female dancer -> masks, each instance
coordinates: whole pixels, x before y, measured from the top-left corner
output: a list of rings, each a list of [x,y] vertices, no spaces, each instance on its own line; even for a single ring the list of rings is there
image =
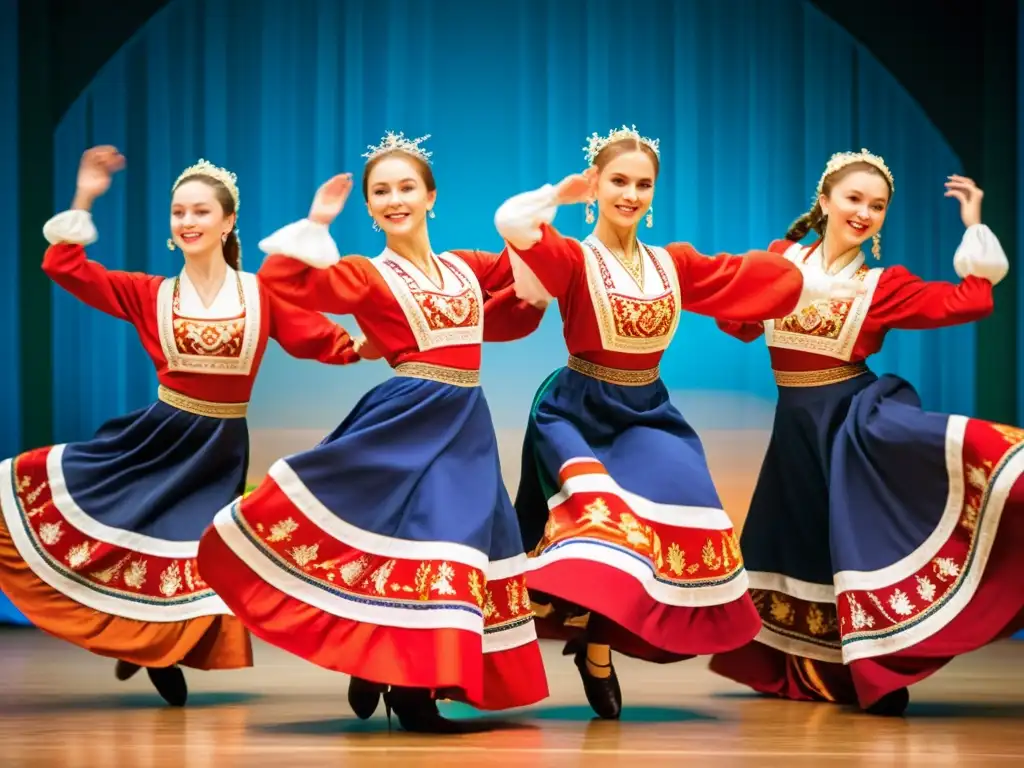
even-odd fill
[[[283,296],[330,313],[352,314],[397,375],[366,394],[344,421],[314,449],[276,462],[257,491],[220,512],[200,543],[200,558],[205,578],[250,630],[266,641],[321,666],[354,676],[349,698],[359,716],[368,718],[377,704],[377,683],[406,731],[453,732],[457,725],[440,717],[434,697],[463,700],[485,710],[527,705],[546,697],[548,691],[525,583],[526,560],[512,504],[502,482],[494,428],[479,382],[482,341],[526,335],[540,323],[541,310],[512,313],[523,328],[492,326],[482,315],[485,292],[506,290],[498,301],[515,308],[508,257],[476,251],[433,253],[425,222],[436,201],[436,185],[422,140],[389,133],[367,156],[362,185],[370,216],[386,237],[386,249],[377,257],[340,256],[326,228],[343,207],[352,184],[350,175],[337,176],[319,189],[307,219],[289,225],[260,244],[270,256],[261,270]]]
[[[542,634],[570,639],[565,652],[573,654],[590,704],[601,717],[616,718],[621,710],[621,696],[610,658],[611,645],[626,654],[662,663],[741,646],[757,634],[760,622],[749,598],[736,540],[709,474],[699,438],[670,402],[657,366],[675,331],[681,310],[735,319],[778,317],[817,297],[827,297],[781,257],[763,252],[706,258],[685,243],[659,248],[640,243],[635,235],[640,219],[649,218],[659,164],[658,143],[624,127],[603,138],[594,133],[584,151],[591,166],[586,173],[509,199],[496,213],[496,227],[509,244],[520,297],[558,297],[570,359],[543,383],[533,405],[523,452],[522,480],[516,503],[525,547],[535,555],[529,578],[531,592],[550,603],[536,608]],[[596,196],[599,216],[594,232],[581,243],[561,237],[550,225],[558,205],[589,200]]]
[[[114,147],[96,147],[83,154],[73,206],[46,222],[43,234],[50,243],[42,267],[54,282],[90,306],[133,324],[158,373],[158,401],[146,408],[109,421],[90,440],[35,449],[0,463],[0,587],[35,626],[100,655],[117,658],[117,678],[126,680],[143,666],[161,696],[171,705],[184,705],[188,690],[179,664],[203,670],[252,666],[249,635],[200,576],[195,564],[199,537],[218,509],[243,491],[248,461],[247,403],[269,336],[294,356],[342,365],[359,359],[348,333],[322,316],[293,306],[264,291],[258,278],[240,271],[240,249],[235,228],[239,194],[233,175],[204,161],[185,170],[174,184],[170,220],[173,242],[184,252],[184,270],[174,279],[110,270],[87,258],[84,247],[98,238],[90,213],[93,201],[105,192],[125,161]]]
[[[945,195],[959,200],[966,233],[953,261],[961,283],[925,282],[901,266],[869,267],[860,247],[871,238],[875,257],[880,257],[879,236],[893,193],[893,177],[882,159],[864,151],[833,155],[819,183],[816,202],[771,249],[816,274],[861,280],[867,292],[856,300],[824,302],[765,324],[723,323],[723,329],[746,342],[765,334],[780,392],[773,432],[741,539],[753,596],[764,624],[755,642],[712,658],[712,670],[759,691],[792,699],[854,703],[875,714],[901,715],[909,702],[907,686],[930,675],[954,657],[1011,633],[1023,620],[1024,590],[1019,551],[1024,535],[1024,430],[964,417],[923,411],[912,385],[894,375],[875,376],[865,363],[890,329],[936,328],[979,320],[993,310],[992,286],[1005,276],[1009,265],[996,237],[981,221],[982,193],[969,178],[950,176]],[[821,236],[810,248],[798,243],[812,229]]]

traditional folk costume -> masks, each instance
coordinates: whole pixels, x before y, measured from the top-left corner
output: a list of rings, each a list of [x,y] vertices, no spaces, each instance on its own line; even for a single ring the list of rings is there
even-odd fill
[[[548,690],[525,581],[526,560],[513,507],[502,480],[494,429],[479,379],[482,342],[523,337],[538,326],[543,313],[515,299],[508,256],[474,251],[446,252],[433,257],[443,279],[437,286],[414,264],[388,248],[375,258],[340,256],[327,228],[305,219],[285,227],[259,245],[270,255],[260,271],[290,300],[333,314],[351,314],[397,375],[369,391],[332,433],[313,449],[277,461],[254,493],[220,511],[199,547],[204,577],[257,637],[321,666],[393,688],[384,697],[408,730],[430,730],[438,725],[436,706],[427,691],[489,711],[527,705],[547,697]],[[490,313],[484,318],[485,295],[505,289]]]
[[[583,641],[607,645],[628,655],[660,663],[741,647],[756,635],[761,624],[752,602],[733,526],[714,487],[699,437],[671,402],[657,367],[674,334],[682,311],[735,319],[783,316],[798,306],[827,295],[805,282],[799,270],[778,256],[764,252],[704,257],[686,243],[658,247],[638,243],[642,269],[634,275],[592,234],[581,243],[561,236],[550,224],[556,213],[556,190],[551,185],[506,200],[496,215],[496,226],[507,242],[534,242],[528,250],[509,249],[520,297],[558,299],[569,356],[568,364],[542,383],[532,406],[523,450],[521,483],[515,504],[526,550],[532,553],[529,581],[541,637],[568,639],[592,706],[602,717],[617,717],[621,697],[613,670],[609,679],[587,676]],[[626,128],[589,147],[589,162],[606,142],[633,135]]]
[[[1024,581],[1019,554],[1024,535],[1024,430],[971,418],[924,411],[913,385],[894,375],[876,376],[866,364],[889,330],[935,328],[977,321],[992,312],[992,286],[1005,276],[1009,265],[996,237],[984,224],[968,227],[953,262],[961,283],[925,282],[901,266],[870,268],[861,253],[835,277],[861,280],[868,291],[856,300],[823,302],[777,320],[760,323],[720,323],[725,331],[748,343],[764,334],[780,391],[773,431],[741,539],[753,597],[764,625],[753,643],[713,658],[711,669],[761,692],[799,700],[852,703],[881,714],[901,714],[908,702],[907,686],[934,673],[954,657],[1009,635],[1024,624]],[[823,275],[821,240],[809,247],[782,239],[769,247],[813,274]]]
[[[346,331],[322,316],[286,303],[266,290],[257,276],[228,268],[223,287],[210,307],[204,307],[185,270],[173,278],[109,270],[86,257],[85,246],[98,239],[90,212],[70,209],[47,221],[43,233],[50,244],[42,268],[53,281],[85,303],[133,325],[158,374],[157,402],[104,424],[90,440],[34,449],[0,463],[0,588],[35,626],[95,653],[147,668],[160,693],[172,704],[183,705],[187,694],[178,664],[206,670],[252,666],[249,635],[201,576],[196,565],[199,538],[217,511],[244,491],[248,459],[247,404],[269,337],[292,355],[338,365],[359,360]],[[181,174],[203,173],[223,180],[237,197],[237,189],[227,172],[204,163]]]

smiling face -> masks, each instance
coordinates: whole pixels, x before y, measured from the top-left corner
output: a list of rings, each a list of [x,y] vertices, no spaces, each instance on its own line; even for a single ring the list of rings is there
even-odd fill
[[[826,232],[842,252],[859,246],[880,231],[884,223],[891,194],[887,180],[873,166],[861,163],[843,169],[825,180],[819,202],[823,213],[828,217]]]
[[[207,183],[197,177],[182,182],[173,192],[170,223],[173,240],[186,256],[205,254],[221,246],[223,239],[234,227],[235,216],[233,212],[225,213],[226,205],[219,197],[217,185]],[[228,194],[228,207],[233,207]]]
[[[404,237],[425,225],[425,218],[434,205],[436,198],[436,186],[428,164],[420,159],[403,152],[398,151],[373,159],[364,173],[363,187],[369,213],[380,228],[388,236]]]
[[[598,169],[597,202],[600,216],[618,228],[635,227],[650,208],[653,199],[656,179],[659,171],[657,156],[647,147],[630,138],[606,146],[593,161]]]

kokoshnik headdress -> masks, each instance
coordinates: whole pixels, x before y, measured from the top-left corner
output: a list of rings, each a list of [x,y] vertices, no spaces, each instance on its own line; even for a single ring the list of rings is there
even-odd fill
[[[429,164],[432,153],[422,148],[420,144],[430,137],[430,133],[415,139],[407,139],[402,131],[397,133],[388,130],[378,145],[367,145],[369,151],[361,155],[369,162],[380,155],[395,151],[402,151],[416,156]]]
[[[826,178],[845,167],[855,163],[867,163],[882,173],[889,185],[890,192],[894,192],[894,181],[892,173],[882,158],[863,148],[858,152],[841,152],[833,154],[827,163],[818,183],[816,192],[812,206],[817,205],[817,201],[823,193],[823,188]],[[871,250],[876,260],[880,260],[880,232],[872,236],[873,243]]]
[[[598,154],[609,144],[625,139],[633,139],[651,149],[660,161],[660,150],[659,146],[660,140],[642,136],[637,130],[635,124],[630,127],[624,125],[620,128],[610,130],[607,136],[601,136],[596,132],[592,133],[583,149],[588,165],[593,165]],[[594,216],[592,204],[588,203],[586,207],[586,222],[590,224],[594,223]],[[648,228],[653,227],[653,207],[647,211],[646,224]]]
[[[236,174],[224,168],[216,166],[201,157],[197,163],[183,170],[172,186],[172,193],[185,180],[192,176],[201,175],[212,178],[225,186],[232,198],[234,205],[236,218],[234,232],[239,248],[239,256],[238,263],[240,271],[242,261],[240,237],[237,229],[238,214],[240,207],[240,198]],[[174,250],[173,240],[169,239],[167,243],[169,249]]]

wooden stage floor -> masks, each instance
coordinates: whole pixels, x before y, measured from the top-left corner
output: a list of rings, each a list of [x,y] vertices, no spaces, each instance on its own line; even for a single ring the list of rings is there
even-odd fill
[[[937,676],[912,689],[912,703],[906,719],[878,719],[832,706],[761,699],[709,673],[700,658],[667,667],[617,660],[626,705],[621,722],[592,722],[574,667],[556,645],[544,643],[552,696],[536,707],[486,718],[496,726],[485,732],[455,737],[427,737],[388,731],[382,710],[369,722],[356,721],[345,701],[347,678],[319,669],[261,644],[256,649],[258,667],[242,671],[189,674],[191,701],[185,709],[164,708],[143,674],[124,684],[113,679],[113,664],[32,630],[0,630],[0,765],[4,768],[221,768],[277,766],[429,766],[433,768],[487,766],[682,766],[930,766],[1012,765],[1024,763],[1024,642],[1006,642],[957,660]],[[468,708],[442,704],[449,716],[469,716]]]

